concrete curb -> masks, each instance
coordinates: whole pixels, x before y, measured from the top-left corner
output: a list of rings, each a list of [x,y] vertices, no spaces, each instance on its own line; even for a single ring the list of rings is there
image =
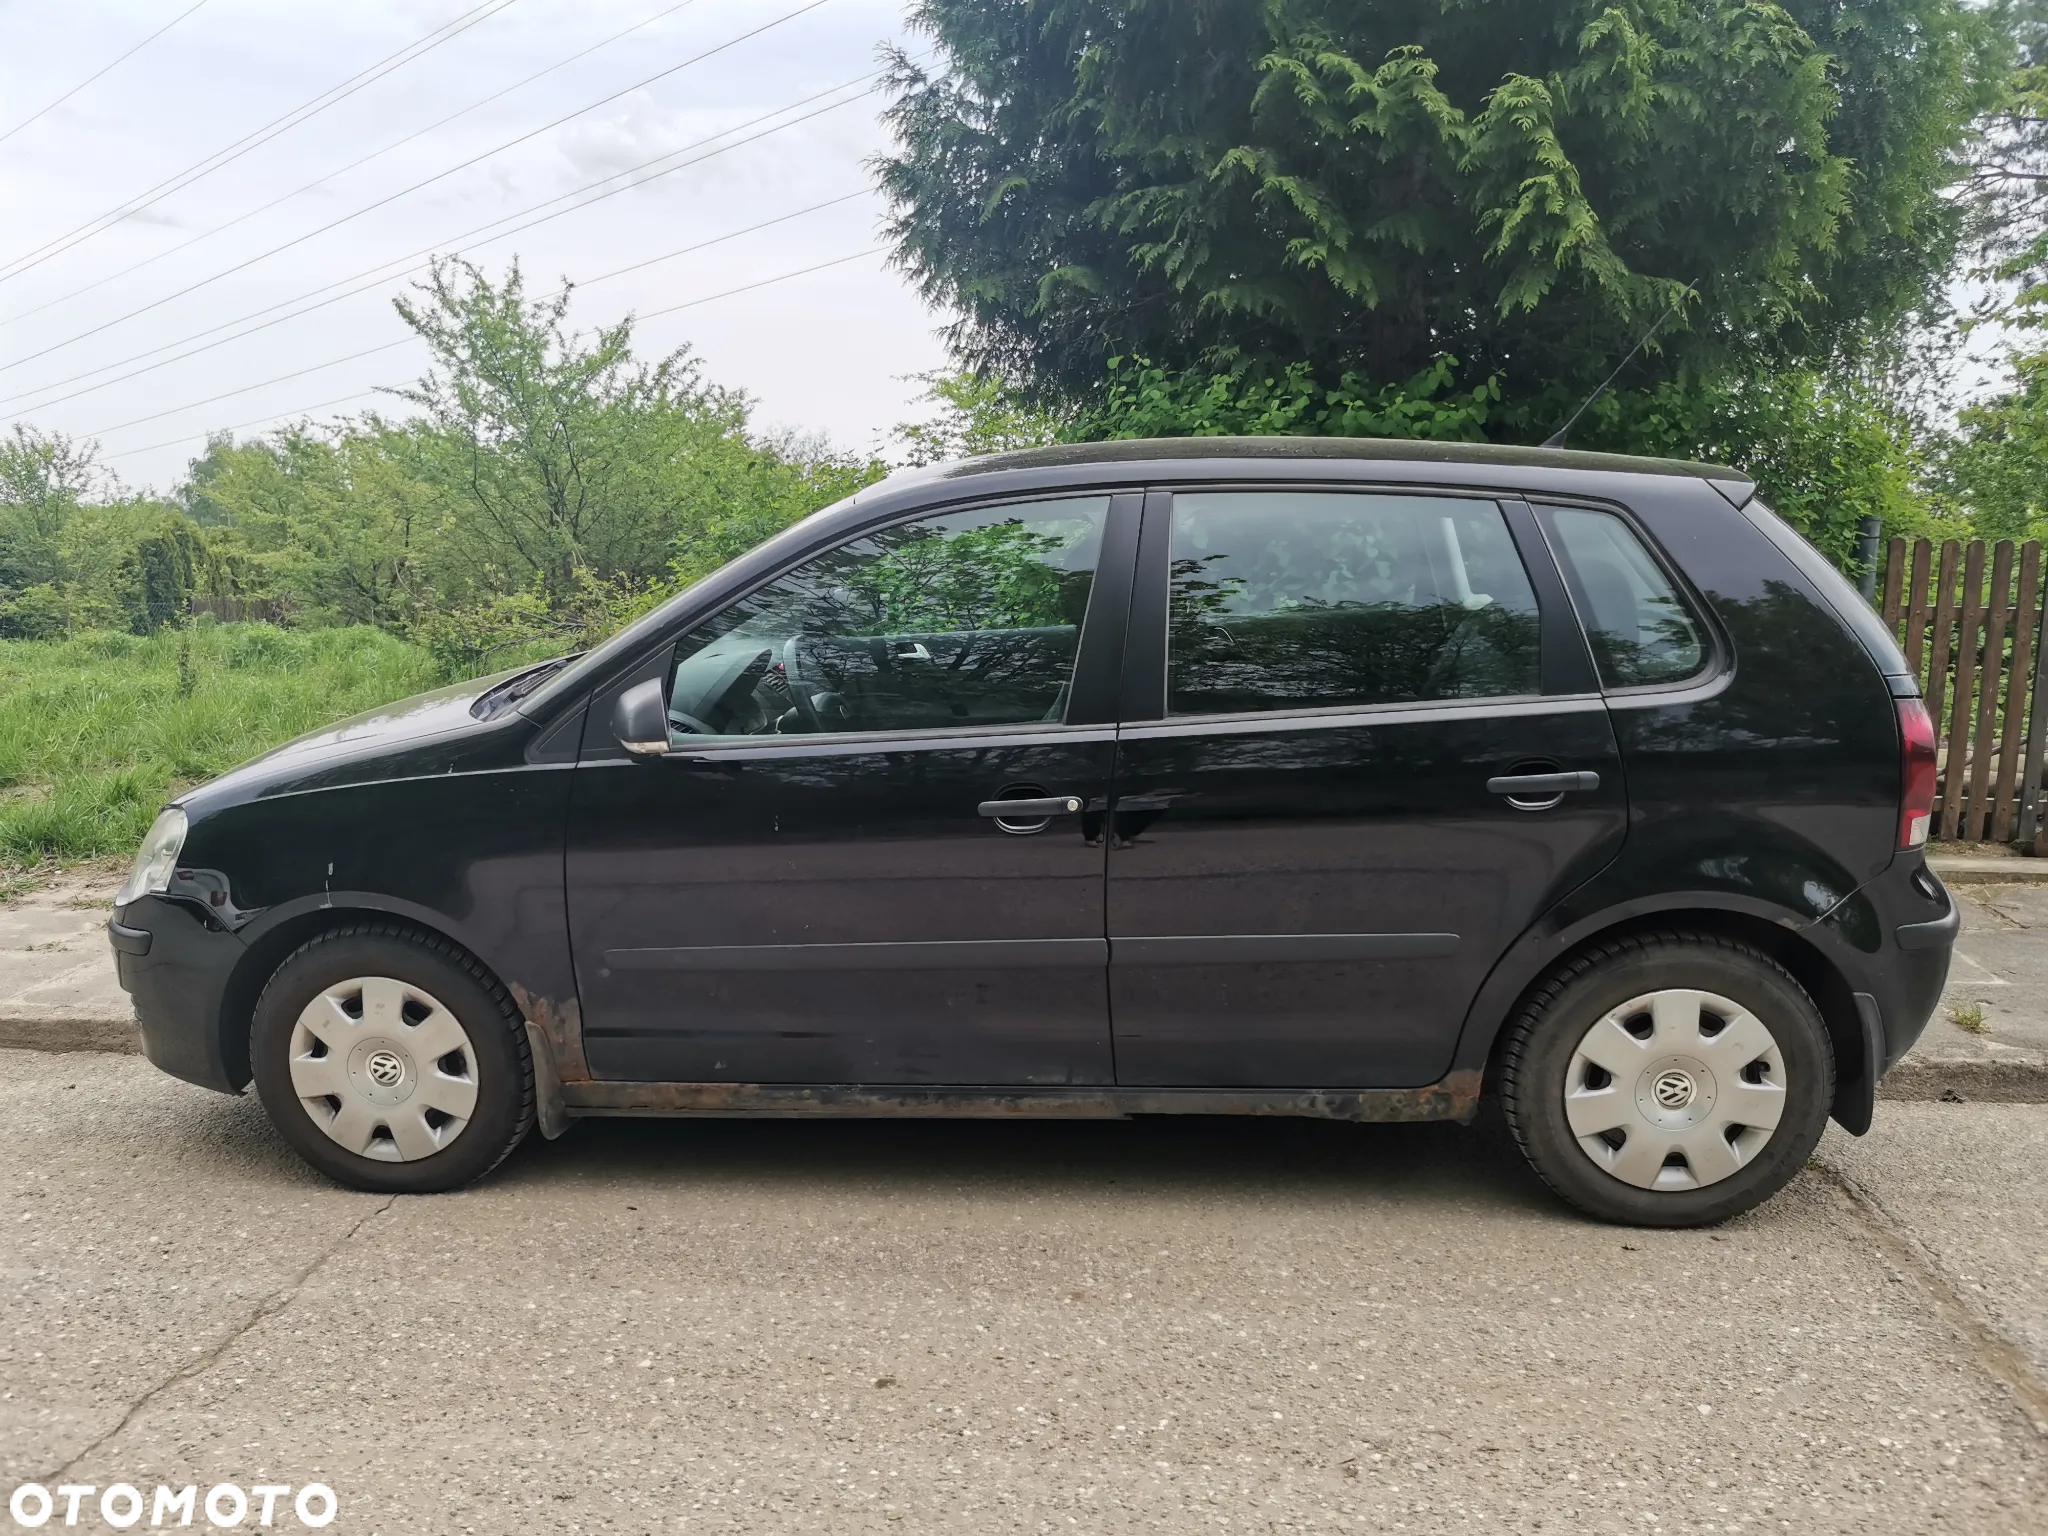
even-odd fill
[[[1928,867],[1948,886],[1987,884],[2048,883],[2048,858],[2010,857],[1946,857],[1934,855],[1927,858]]]
[[[2008,1103],[2048,1103],[2048,1061],[1916,1060],[1910,1054],[1879,1081],[1878,1097],[1885,1100]]]
[[[90,1051],[94,1052],[139,1054],[142,1048],[137,1021],[131,1016],[113,1016],[49,1018],[0,1016],[0,1048],[36,1050],[50,1052]]]

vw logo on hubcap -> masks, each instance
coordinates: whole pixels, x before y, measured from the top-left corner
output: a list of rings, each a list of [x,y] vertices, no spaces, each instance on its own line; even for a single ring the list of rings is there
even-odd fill
[[[1669,1070],[1660,1075],[1654,1082],[1652,1091],[1656,1100],[1661,1107],[1674,1110],[1682,1109],[1692,1101],[1697,1090],[1690,1074],[1677,1070]]]
[[[387,1050],[379,1050],[370,1056],[365,1065],[367,1073],[373,1082],[382,1088],[396,1085],[404,1075],[404,1065],[398,1056]]]

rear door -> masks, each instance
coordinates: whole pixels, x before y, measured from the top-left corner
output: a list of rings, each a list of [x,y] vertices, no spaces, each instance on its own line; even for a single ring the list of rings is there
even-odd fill
[[[771,1084],[1100,1085],[1114,1082],[1106,996],[1103,824],[1113,755],[1115,694],[1141,499],[1098,494],[942,511],[870,531],[797,567],[679,638],[667,667],[672,751],[657,759],[627,760],[595,721],[576,775],[567,856],[570,923],[588,1060],[598,1078]]]
[[[1411,1087],[1435,1081],[1447,1070],[1467,1006],[1497,957],[1540,911],[1615,855],[1625,831],[1625,796],[1614,739],[1583,639],[1532,513],[1522,502],[1468,494],[1225,486],[1148,495],[1131,621],[1108,872],[1111,997],[1119,1084],[1160,1086]]]

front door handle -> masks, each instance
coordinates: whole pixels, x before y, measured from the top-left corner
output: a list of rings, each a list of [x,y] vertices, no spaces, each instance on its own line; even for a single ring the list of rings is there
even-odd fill
[[[1574,771],[1497,776],[1489,778],[1486,787],[1490,793],[1512,797],[1535,798],[1566,793],[1598,790],[1601,781],[1598,773],[1591,771]]]
[[[1002,799],[981,802],[977,808],[980,816],[1006,822],[1040,821],[1058,815],[1080,813],[1083,808],[1083,800],[1078,796],[1064,795],[1038,798]]]
[[[1514,774],[1489,777],[1486,787],[1490,793],[1506,797],[1510,806],[1518,810],[1529,811],[1549,810],[1560,804],[1567,793],[1596,791],[1601,783],[1599,773],[1591,771],[1562,771],[1556,772]]]

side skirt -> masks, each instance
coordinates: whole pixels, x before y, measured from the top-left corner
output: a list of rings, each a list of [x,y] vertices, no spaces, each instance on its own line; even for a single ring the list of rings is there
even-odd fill
[[[1477,1070],[1458,1070],[1434,1084],[1412,1089],[1292,1090],[1117,1088],[924,1087],[851,1085],[807,1086],[716,1083],[640,1082],[583,1082],[561,1084],[562,1105],[569,1116],[948,1117],[970,1118],[1115,1119],[1141,1115],[1272,1115],[1370,1122],[1470,1121],[1477,1110],[1482,1078]]]

